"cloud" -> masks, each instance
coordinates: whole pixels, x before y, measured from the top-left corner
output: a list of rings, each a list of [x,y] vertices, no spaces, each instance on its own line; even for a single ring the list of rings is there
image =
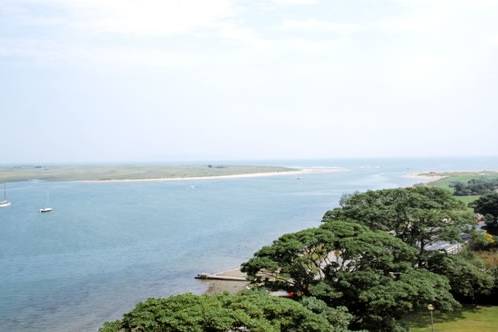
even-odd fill
[[[314,5],[319,3],[319,0],[270,0],[274,3],[280,5]]]
[[[457,67],[458,63],[469,63],[474,56],[488,52],[490,47],[496,48],[496,31],[498,27],[494,19],[498,1],[478,0],[470,7],[466,1],[392,0],[401,6],[395,12],[383,11],[372,19],[363,19],[356,9],[358,2],[343,4],[350,15],[331,15],[341,9],[339,5],[311,0],[263,0],[249,3],[233,0],[140,0],[3,0],[0,15],[0,55],[5,58],[34,58],[38,60],[79,62],[83,59],[94,62],[158,66],[222,64],[321,64],[333,67],[364,67],[365,76],[372,71],[368,66],[381,66],[393,71],[392,76],[398,77],[399,68],[418,77],[418,73],[429,73],[441,67]],[[304,11],[280,7],[286,5],[313,5]],[[271,4],[264,18],[258,16],[261,4]],[[23,34],[27,25],[32,28],[32,34]],[[1,31],[21,31],[10,35]],[[329,38],[334,33],[341,38]]]
[[[343,23],[337,23],[333,22],[314,19],[294,20],[287,19],[282,22],[279,29],[286,30],[317,32],[332,32],[340,34],[350,34],[354,32],[359,31],[361,27],[357,24]]]
[[[11,12],[23,12],[24,21],[37,24],[44,20],[68,28],[78,29],[83,31],[101,33],[112,33],[128,35],[166,35],[190,32],[194,30],[209,27],[221,20],[234,16],[234,9],[232,0],[212,0],[208,1],[198,0],[144,0],[140,1],[130,0],[73,0],[69,1],[63,0],[24,0],[12,1],[7,0]],[[32,6],[48,8],[61,15],[49,18],[41,16],[36,12],[31,12],[30,18],[26,12],[26,8]]]

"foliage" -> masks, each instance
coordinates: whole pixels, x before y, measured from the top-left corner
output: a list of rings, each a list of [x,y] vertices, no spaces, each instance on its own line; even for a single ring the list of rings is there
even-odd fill
[[[442,276],[420,269],[411,268],[394,275],[384,275],[372,270],[367,270],[354,273],[340,273],[336,279],[328,278],[315,288],[312,294],[330,305],[336,303],[347,306],[349,310],[355,317],[352,323],[352,329],[360,328],[372,331],[389,331],[398,329],[398,320],[408,313],[424,310],[428,304],[432,304],[442,311],[450,311],[460,306],[449,293],[449,287],[447,279]],[[331,288],[333,292],[328,291]]]
[[[449,185],[454,189],[454,195],[458,196],[481,195],[489,193],[495,191],[498,187],[498,178],[475,178],[465,182],[455,182]]]
[[[487,250],[492,248],[496,246],[497,242],[496,237],[484,231],[474,231],[471,235],[471,239],[469,243],[469,247],[474,250]]]
[[[330,323],[335,327],[335,332],[343,331],[347,331],[347,328],[351,321],[353,317],[349,312],[347,308],[343,306],[335,307],[329,307],[325,302],[314,297],[304,297],[300,299],[300,303],[306,308],[311,311],[317,314],[325,316]]]
[[[341,272],[354,272],[372,268],[386,272],[395,271],[414,264],[416,251],[398,239],[384,232],[370,230],[364,226],[350,222],[337,221],[332,223],[323,224],[318,228],[312,228],[302,231],[285,235],[273,242],[272,246],[267,246],[255,253],[253,258],[242,265],[242,271],[247,272],[254,282],[264,282],[265,286],[274,289],[285,289],[305,296],[310,294],[309,287],[324,278],[326,274],[335,274]]]
[[[427,246],[438,241],[448,241],[461,242],[461,232],[466,231],[473,218],[472,214],[467,209],[463,203],[455,199],[449,191],[438,188],[420,186],[416,187],[380,190],[357,194],[351,196],[342,201],[340,207],[329,211],[323,217],[323,222],[330,222],[336,219],[350,219],[376,230],[381,230],[391,232],[406,243],[419,248],[419,259],[421,264]]]
[[[494,276],[491,270],[487,268],[481,260],[471,252],[467,252],[457,255],[449,255],[445,253],[436,253],[430,258],[428,268],[432,271],[448,278],[451,288],[451,292],[456,299],[464,303],[481,303],[486,300],[488,296],[492,293],[494,285]]]
[[[416,260],[416,250],[399,239],[385,232],[371,230],[365,226],[351,222],[335,220],[323,224],[319,227],[283,236],[271,245],[263,248],[255,254],[253,258],[243,265],[243,269],[252,279],[254,283],[261,283],[270,288],[281,288],[296,292],[297,296],[313,296],[323,301],[330,306],[345,306],[354,315],[353,327],[371,330],[393,330],[396,326],[396,320],[409,312],[419,310],[431,302],[441,310],[450,310],[459,305],[449,293],[450,287],[446,278],[422,269],[415,268]]]
[[[349,322],[347,313],[342,310],[332,311],[323,310],[315,313],[296,301],[274,297],[262,292],[248,292],[237,295],[222,294],[214,296],[185,294],[159,299],[149,299],[139,304],[120,321],[105,323],[99,332],[136,331],[164,332],[239,331],[269,332],[273,331],[314,332],[345,331]],[[338,325],[332,325],[329,321],[331,321]],[[338,317],[333,316],[337,313]]]
[[[498,227],[498,192],[494,192],[482,196],[476,201],[472,205],[476,213],[479,213],[485,216],[487,225],[489,226]]]

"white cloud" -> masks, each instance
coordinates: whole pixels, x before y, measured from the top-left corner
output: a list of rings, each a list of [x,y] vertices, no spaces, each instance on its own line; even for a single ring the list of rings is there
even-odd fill
[[[419,143],[419,130],[424,130],[426,142],[445,136],[449,140],[458,138],[450,127],[467,128],[469,123],[481,122],[470,129],[493,123],[492,114],[496,113],[497,58],[498,0],[393,0],[397,6],[376,7],[371,12],[358,7],[365,1],[261,0],[253,1],[221,0],[194,0],[172,1],[162,0],[0,0],[0,61],[3,66],[13,59],[29,65],[50,64],[49,68],[65,73],[69,67],[73,73],[91,68],[109,79],[97,89],[98,79],[81,79],[77,74],[53,84],[89,91],[107,101],[107,87],[124,85],[120,98],[109,98],[109,102],[121,102],[146,114],[153,112],[141,103],[150,101],[165,118],[147,125],[158,126],[158,142],[169,140],[163,124],[170,124],[173,132],[190,136],[192,123],[235,147],[241,141],[253,142],[255,131],[260,142],[270,142],[281,136],[283,148],[292,155],[296,146],[303,146],[302,150],[325,154],[322,149],[346,153],[352,146],[359,155],[373,148],[385,154],[394,140],[401,150],[406,144],[419,152],[427,151],[427,144]],[[122,108],[101,106],[102,113],[120,112]],[[28,82],[45,80],[23,70]],[[67,103],[75,108],[88,98],[75,98]],[[487,142],[496,142],[496,132],[489,129]],[[59,109],[40,103],[40,108],[49,113]],[[9,97],[14,110],[20,98],[13,94]],[[275,146],[267,149],[269,155],[281,149]],[[199,143],[198,150],[210,150],[209,146]],[[342,144],[350,136],[352,144]],[[456,151],[461,149],[457,143],[452,143]],[[450,118],[446,127],[439,124]],[[64,97],[58,94],[46,100]],[[130,120],[129,127],[134,128],[135,123]],[[335,33],[340,38],[329,38]]]
[[[332,32],[342,34],[350,34],[354,32],[359,31],[361,27],[357,24],[343,23],[337,23],[333,22],[314,19],[296,20],[292,20],[286,19],[281,23],[280,29],[285,30],[295,30],[315,32]]]
[[[274,3],[280,5],[314,5],[319,3],[319,0],[270,0]]]
[[[190,32],[197,29],[211,26],[221,20],[231,17],[234,13],[233,2],[229,0],[212,0],[208,1],[198,0],[144,0],[140,1],[130,0],[28,0],[10,1],[10,7],[16,7],[22,10],[24,5],[28,4],[40,6],[48,6],[57,9],[63,13],[63,17],[50,18],[51,22],[62,24],[67,28],[76,28],[84,31],[99,32],[108,32],[129,35],[165,35]],[[37,13],[32,13],[31,20],[33,24],[48,18],[39,17]]]

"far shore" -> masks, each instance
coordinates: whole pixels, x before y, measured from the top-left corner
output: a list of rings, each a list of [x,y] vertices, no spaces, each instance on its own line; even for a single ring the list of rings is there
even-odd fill
[[[444,179],[452,177],[467,177],[492,175],[494,176],[498,175],[498,170],[484,170],[480,171],[470,170],[454,170],[450,171],[423,171],[411,172],[403,176],[406,178],[417,179],[424,183],[432,183]]]
[[[296,176],[308,174],[318,174],[333,173],[342,171],[346,171],[346,169],[338,167],[310,167],[309,168],[282,170],[284,171],[247,173],[242,174],[220,175],[204,176],[184,177],[174,177],[152,178],[128,179],[113,179],[91,180],[77,180],[74,182],[95,183],[124,182],[151,182],[174,181],[204,180],[231,179],[249,178],[283,176]]]
[[[419,180],[423,183],[429,183],[437,181],[447,177],[449,175],[443,175],[442,173],[432,172],[416,171],[418,172],[411,172],[403,176],[406,178]]]
[[[338,172],[345,169],[337,167],[293,167],[254,165],[219,164],[191,165],[149,164],[130,164],[102,165],[97,164],[93,165],[40,165],[0,166],[0,183],[27,181],[53,181],[98,183],[121,182],[128,182],[177,181],[219,179],[234,179],[256,177],[283,176],[298,176],[306,174]]]

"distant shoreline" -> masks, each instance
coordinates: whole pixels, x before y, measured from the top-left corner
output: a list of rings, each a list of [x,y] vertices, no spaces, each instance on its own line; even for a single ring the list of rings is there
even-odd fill
[[[239,174],[202,176],[178,177],[147,178],[113,179],[91,180],[77,180],[73,182],[92,183],[102,183],[125,182],[157,182],[180,181],[207,180],[252,178],[282,176],[300,175],[311,174],[320,174],[333,173],[347,170],[339,167],[310,167],[308,168],[297,169],[289,168],[289,170],[262,172],[248,173]]]
[[[430,172],[418,171],[416,172],[412,172],[408,173],[403,176],[404,178],[415,179],[422,181],[422,183],[430,183],[435,182],[444,178],[448,177],[448,175],[443,175],[442,173],[434,172]]]
[[[498,170],[484,170],[480,171],[470,170],[456,170],[452,171],[443,171],[439,172],[433,171],[425,171],[411,172],[405,175],[404,178],[419,179],[424,183],[429,184],[436,182],[440,180],[449,178],[462,176],[469,177],[496,175],[498,175]]]
[[[276,166],[252,165],[211,164],[201,165],[145,165],[136,164],[128,165],[41,165],[0,167],[0,183],[28,181],[106,183],[111,182],[152,181],[180,181],[214,179],[230,179],[289,175],[298,176],[302,174],[335,172],[342,169],[337,167],[315,167],[309,168]]]

